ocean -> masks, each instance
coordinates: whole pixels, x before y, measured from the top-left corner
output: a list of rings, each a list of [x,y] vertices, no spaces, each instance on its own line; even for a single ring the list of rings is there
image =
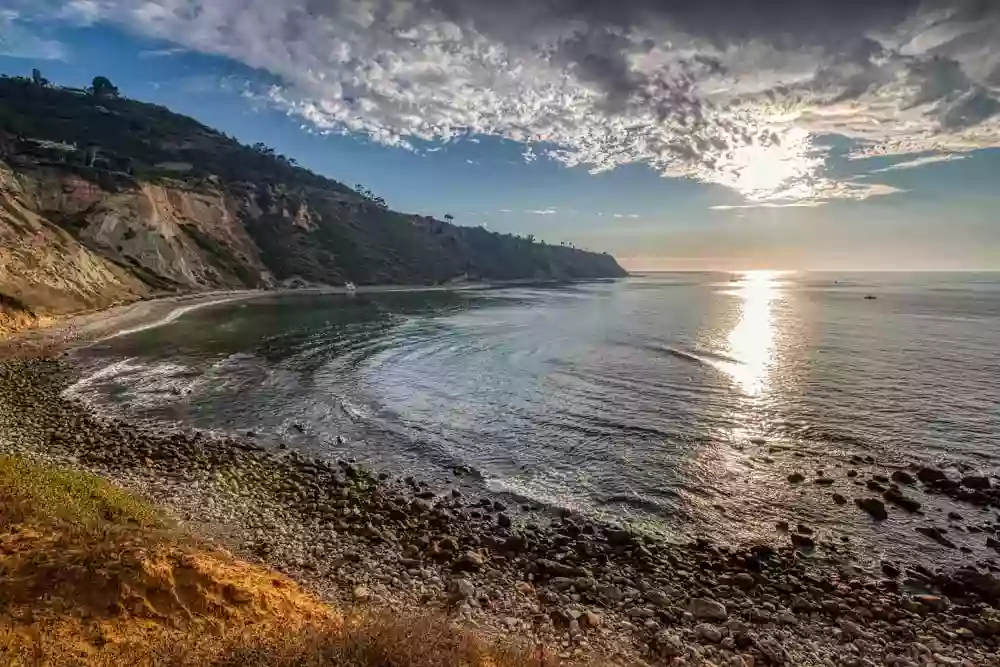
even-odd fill
[[[919,515],[892,509],[888,521],[874,522],[852,502],[837,505],[833,492],[850,499],[873,495],[864,481],[914,464],[938,466],[954,475],[1000,471],[1000,273],[650,273],[613,282],[446,291],[365,293],[352,296],[308,292],[277,294],[190,310],[155,326],[105,339],[73,353],[82,377],[67,392],[106,414],[147,422],[151,428],[187,427],[251,435],[262,445],[284,444],[314,457],[357,459],[379,470],[463,486],[468,493],[495,494],[534,511],[571,510],[678,539],[701,537],[733,545],[788,540],[781,522],[805,526],[819,540],[844,541],[869,559],[901,558],[953,564],[996,556],[973,526],[998,520],[995,514],[913,487],[905,492],[923,504]],[[913,530],[919,525],[940,525],[961,549],[948,549]],[[787,481],[793,472],[804,476],[801,484]]]

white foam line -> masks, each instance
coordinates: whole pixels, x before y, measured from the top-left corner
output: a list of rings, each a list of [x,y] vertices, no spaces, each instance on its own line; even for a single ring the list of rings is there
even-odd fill
[[[164,317],[158,320],[138,326],[120,330],[99,339],[91,343],[98,343],[119,337],[159,327],[175,321],[187,313],[210,306],[222,304],[250,298],[258,294],[245,294],[243,295],[233,295],[214,300],[201,302],[179,307],[171,311]]]

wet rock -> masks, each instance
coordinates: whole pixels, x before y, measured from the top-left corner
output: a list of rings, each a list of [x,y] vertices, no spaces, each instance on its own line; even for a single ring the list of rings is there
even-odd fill
[[[696,597],[691,599],[688,604],[687,610],[697,618],[710,620],[723,621],[728,619],[728,612],[726,606],[716,601],[705,598]]]
[[[988,477],[977,475],[962,476],[961,484],[967,488],[977,490],[989,490],[991,487],[991,483]]]
[[[921,526],[915,528],[916,532],[923,534],[941,545],[951,548],[956,548],[956,544],[951,541],[943,534],[945,532],[941,529],[936,527],[927,527]]]
[[[910,485],[914,484],[916,480],[910,473],[902,470],[896,470],[891,475],[891,480],[899,484]]]
[[[831,495],[833,500],[837,505],[845,505],[847,502],[847,498],[839,493],[835,493]]]
[[[884,574],[889,577],[894,578],[898,577],[900,573],[900,569],[895,565],[887,561],[883,561],[881,564],[881,568]]]
[[[897,488],[889,488],[884,492],[883,497],[885,500],[910,512],[917,512],[921,507],[921,503],[906,496]]]
[[[803,482],[806,478],[800,473],[796,472],[788,475],[787,478],[788,482],[795,484]]]
[[[867,488],[873,491],[880,493],[884,492],[885,488],[882,484],[875,480],[870,480],[866,482]]]
[[[917,472],[917,478],[924,484],[932,485],[944,481],[948,479],[944,472],[938,469],[931,467],[921,467]]]
[[[858,498],[854,500],[858,507],[866,512],[876,520],[885,520],[888,516],[884,503],[880,499],[870,498]]]

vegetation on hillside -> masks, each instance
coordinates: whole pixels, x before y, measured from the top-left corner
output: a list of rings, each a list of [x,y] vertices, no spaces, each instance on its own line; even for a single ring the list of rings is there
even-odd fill
[[[616,277],[625,274],[610,255],[585,252],[511,235],[390,210],[383,199],[364,186],[353,188],[313,173],[261,143],[249,147],[192,119],[156,105],[124,98],[110,80],[98,75],[88,89],[56,88],[37,71],[33,77],[0,77],[0,160],[22,174],[48,169],[90,181],[109,193],[138,193],[142,183],[159,183],[175,191],[216,193],[237,218],[259,252],[246,252],[246,243],[233,245],[197,219],[184,223],[183,231],[205,260],[214,264],[225,280],[210,286],[260,286],[262,271],[279,281],[335,284],[344,282],[441,284],[456,279],[483,280],[535,280]],[[143,241],[129,237],[97,242],[94,238],[99,223],[89,208],[67,217],[62,211],[38,211],[76,236],[93,251],[121,265],[155,289],[167,289],[174,279],[160,275],[141,259],[122,257],[123,249]]]

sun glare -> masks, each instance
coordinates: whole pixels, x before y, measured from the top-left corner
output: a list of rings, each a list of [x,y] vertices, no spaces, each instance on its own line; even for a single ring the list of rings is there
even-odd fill
[[[728,364],[726,370],[746,394],[756,396],[766,391],[770,370],[774,359],[775,339],[772,304],[779,296],[777,279],[782,273],[777,271],[749,271],[740,275],[735,295],[740,299],[740,319],[728,335],[729,353],[737,363]]]

